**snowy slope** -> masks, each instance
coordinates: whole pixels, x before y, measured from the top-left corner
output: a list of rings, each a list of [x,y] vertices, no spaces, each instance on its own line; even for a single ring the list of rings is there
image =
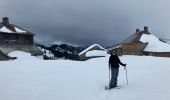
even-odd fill
[[[14,52],[10,52],[8,55],[8,56],[13,57],[17,57],[17,62],[18,60],[20,61],[29,60],[27,61],[37,60],[39,59],[34,56],[31,56],[31,53],[20,51],[12,51]]]
[[[152,35],[143,34],[140,39],[140,41],[144,43],[148,43],[148,44],[144,51],[159,52],[170,52],[170,45],[167,43],[165,43],[159,40],[156,36]]]
[[[60,45],[64,44],[75,47],[77,47],[79,46],[71,43],[62,42],[60,41],[56,41],[52,44],[55,45]]]
[[[108,62],[109,56],[106,57],[93,59],[86,61],[82,62],[78,61],[60,60],[50,60],[46,61],[42,60],[27,60],[1,61],[0,64],[0,100],[167,100],[170,96],[169,94],[170,90],[169,83],[170,85],[169,71],[170,73],[170,58],[148,57],[142,56],[141,57],[135,56],[124,56],[120,58],[122,62],[127,63],[128,74],[129,80],[129,84],[127,87],[126,82],[125,71],[122,66],[120,69],[118,85],[123,86],[118,90],[105,91],[104,86],[108,84]]]
[[[43,53],[44,54],[49,57],[53,57],[55,56],[51,53],[52,52],[48,50],[43,48],[39,48]]]

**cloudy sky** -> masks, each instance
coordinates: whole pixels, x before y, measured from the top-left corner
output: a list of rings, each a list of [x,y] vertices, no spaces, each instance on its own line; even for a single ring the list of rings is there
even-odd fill
[[[19,26],[36,34],[36,41],[41,42],[45,42],[52,43],[55,41],[61,41],[76,44],[84,44],[89,45],[93,43],[98,43],[104,46],[109,46],[120,42],[135,32],[136,28],[140,28],[142,30],[144,26],[149,26],[150,32],[162,38],[166,38],[170,39],[170,0],[0,0],[0,18],[6,16],[10,18],[11,23],[15,24]]]

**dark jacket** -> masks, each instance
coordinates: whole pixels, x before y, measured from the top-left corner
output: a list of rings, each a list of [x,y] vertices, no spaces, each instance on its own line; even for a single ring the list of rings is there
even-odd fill
[[[109,59],[109,66],[112,68],[119,68],[119,64],[123,66],[127,65],[122,63],[117,55],[111,55]]]

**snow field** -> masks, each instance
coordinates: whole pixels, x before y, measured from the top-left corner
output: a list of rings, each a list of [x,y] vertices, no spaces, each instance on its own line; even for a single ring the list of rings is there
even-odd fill
[[[169,97],[170,87],[169,88],[170,80],[169,76],[170,68],[170,59],[168,58],[155,57],[137,56],[126,56],[120,57],[121,61],[127,64],[128,75],[129,81],[129,86],[126,85],[126,76],[124,68],[120,66],[120,71],[118,81],[118,85],[120,85],[122,89],[107,91],[104,90],[104,86],[108,84],[108,62],[109,56],[105,57],[97,58],[82,62],[78,61],[60,60],[48,60],[46,61],[37,59],[31,60],[24,60],[4,61],[0,62],[0,100],[167,100],[170,96]]]

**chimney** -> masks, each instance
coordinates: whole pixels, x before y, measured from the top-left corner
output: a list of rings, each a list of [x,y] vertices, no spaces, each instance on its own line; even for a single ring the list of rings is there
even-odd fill
[[[3,17],[2,19],[2,23],[5,27],[6,25],[6,28],[10,29],[11,31],[16,32],[16,31],[13,25],[9,23],[9,18],[7,17]]]
[[[9,18],[7,17],[3,17],[2,22],[4,25],[9,25]]]
[[[136,33],[140,32],[140,29],[136,29]]]
[[[144,26],[144,31],[146,34],[149,33],[148,28],[147,26]]]

